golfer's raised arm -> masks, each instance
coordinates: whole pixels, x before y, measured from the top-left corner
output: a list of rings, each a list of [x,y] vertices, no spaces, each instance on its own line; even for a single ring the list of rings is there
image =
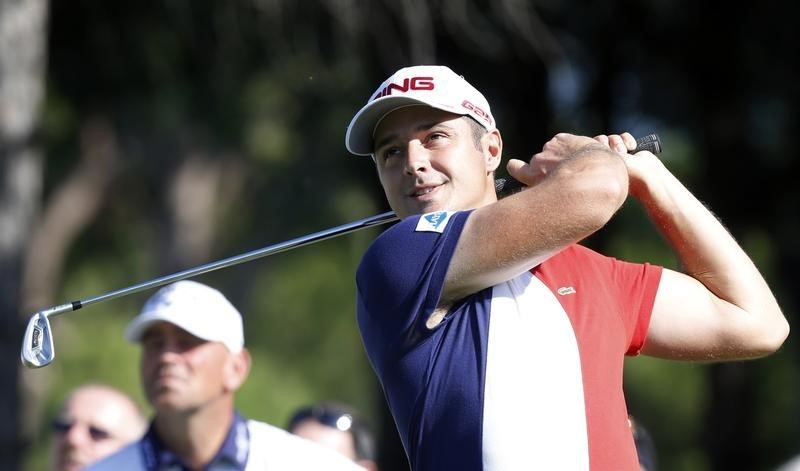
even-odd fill
[[[450,264],[442,299],[442,305],[482,289],[507,280],[529,269],[570,244],[583,239],[604,226],[622,204],[627,196],[628,183],[626,167],[618,154],[588,138],[567,134],[559,134],[546,144],[541,152],[533,157],[531,166],[510,165],[509,170],[515,178],[532,186],[526,190],[492,204],[478,208],[468,219]]]
[[[625,160],[629,173],[631,194],[641,201],[654,223],[674,250],[682,266],[682,273],[665,269],[660,283],[643,353],[664,358],[702,360],[742,359],[762,356],[777,350],[788,336],[789,326],[773,294],[756,266],[718,219],[669,172],[659,159],[646,151],[633,157],[624,154],[625,146],[619,147],[620,141],[612,141]],[[628,136],[627,143],[629,148],[633,139]]]

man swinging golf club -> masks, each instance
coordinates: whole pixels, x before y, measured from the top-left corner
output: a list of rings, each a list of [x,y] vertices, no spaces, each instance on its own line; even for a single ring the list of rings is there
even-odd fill
[[[722,225],[649,151],[629,156],[636,143],[629,133],[590,137],[558,133],[528,162],[510,159],[507,170],[529,188],[498,201],[493,178],[502,158],[503,142],[486,98],[463,78],[444,66],[414,66],[399,70],[382,83],[349,124],[345,145],[354,154],[373,157],[388,203],[402,220],[379,236],[365,253],[357,271],[358,323],[369,358],[380,381],[413,470],[639,470],[622,389],[623,356],[640,354],[680,360],[728,360],[760,357],[779,349],[790,329],[772,293],[753,263]],[[648,264],[629,263],[601,255],[577,243],[604,226],[630,195],[641,203],[680,259],[684,273]]]

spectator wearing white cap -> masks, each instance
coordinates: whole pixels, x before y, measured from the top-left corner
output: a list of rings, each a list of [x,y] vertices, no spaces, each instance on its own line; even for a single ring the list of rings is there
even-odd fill
[[[143,470],[262,470],[266,469],[297,470],[311,469],[344,470],[358,469],[355,464],[333,451],[295,436],[277,427],[243,417],[234,407],[234,395],[247,378],[252,360],[244,344],[241,314],[219,291],[194,281],[180,281],[163,288],[147,301],[139,315],[128,325],[125,335],[129,341],[139,343],[142,348],[140,371],[142,385],[147,399],[155,411],[154,418],[143,438],[98,463],[89,469],[114,471]]]

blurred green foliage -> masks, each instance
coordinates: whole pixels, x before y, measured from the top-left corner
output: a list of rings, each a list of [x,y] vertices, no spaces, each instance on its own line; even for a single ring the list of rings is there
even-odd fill
[[[378,83],[395,68],[412,63],[446,63],[486,92],[502,130],[508,156],[532,155],[553,132],[566,130],[591,134],[620,129],[662,135],[666,165],[718,213],[767,275],[791,320],[797,308],[798,219],[797,156],[790,143],[797,121],[796,54],[782,54],[784,45],[798,45],[793,5],[751,4],[733,21],[718,21],[721,2],[619,2],[579,5],[575,2],[464,2],[456,11],[452,1],[418,4],[414,11],[396,7],[394,2],[187,1],[106,3],[79,0],[51,4],[47,98],[41,121],[42,144],[46,154],[43,202],[45,206],[96,143],[84,137],[87,122],[99,118],[108,123],[119,150],[109,190],[102,193],[102,208],[69,247],[53,304],[93,295],[386,211],[370,159],[349,156],[342,145],[346,123]],[[245,415],[283,426],[294,408],[323,398],[348,401],[371,417],[387,457],[395,456],[399,447],[355,326],[353,274],[362,253],[380,229],[375,228],[197,278],[223,290],[245,315],[246,341],[253,354],[253,369],[236,402]],[[638,357],[627,360],[625,389],[631,411],[653,435],[663,470],[769,469],[800,450],[797,352],[790,339],[782,351],[766,360],[721,366],[667,362]],[[131,392],[146,409],[137,380],[138,349],[122,340],[122,330],[150,293],[141,293],[52,319],[58,358],[48,369],[20,371],[22,382],[35,388],[38,405],[30,446],[24,449],[26,471],[47,470],[48,423],[67,391],[84,381],[104,381]],[[632,202],[587,243],[615,257],[676,267],[676,260],[637,204]],[[213,208],[200,219],[212,235],[196,252],[184,251],[186,244],[179,223],[193,205],[175,207],[176,180],[189,161],[205,162],[213,172]],[[387,458],[382,470],[403,469],[402,459]]]

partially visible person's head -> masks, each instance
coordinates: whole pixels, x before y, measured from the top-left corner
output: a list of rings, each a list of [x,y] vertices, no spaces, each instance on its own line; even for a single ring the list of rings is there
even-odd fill
[[[232,408],[234,393],[244,382],[249,372],[250,356],[245,348],[241,314],[218,290],[193,281],[180,281],[160,289],[146,302],[139,315],[130,322],[125,334],[128,341],[141,343],[142,351],[140,370],[142,385],[147,398],[158,414],[179,413],[195,410],[207,404],[216,404]]]
[[[377,470],[375,451],[375,440],[369,428],[353,409],[343,404],[331,402],[325,402],[299,409],[292,416],[287,426],[287,430],[291,433],[313,441],[335,450],[351,459],[366,469],[372,471]]]
[[[400,217],[445,209],[453,210],[474,208],[495,200],[494,172],[500,162],[502,151],[502,140],[485,97],[463,78],[445,66],[415,66],[401,69],[386,80],[353,118],[347,130],[346,145],[349,151],[357,155],[372,155],[389,204]]]
[[[146,420],[135,402],[126,394],[112,387],[101,384],[87,384],[74,389],[67,397],[52,423],[53,433],[53,471],[72,471],[79,470],[96,461],[117,451],[123,446],[141,437],[146,427]]]
[[[641,471],[657,471],[657,466],[655,444],[648,430],[639,423],[631,416],[628,417],[629,423],[633,436]]]

